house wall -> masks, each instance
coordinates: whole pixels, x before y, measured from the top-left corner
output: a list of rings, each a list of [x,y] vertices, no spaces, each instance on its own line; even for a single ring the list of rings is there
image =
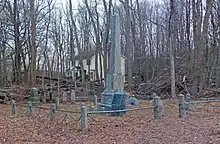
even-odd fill
[[[90,73],[91,80],[95,80],[97,79],[95,75],[95,55],[91,57],[91,62],[90,69],[91,75]],[[99,79],[100,77],[100,73],[101,69],[100,64],[100,59],[101,57],[102,67],[102,77],[104,80],[104,70],[103,63],[104,59],[103,61],[103,56],[100,57],[100,55],[98,55],[98,69]],[[121,69],[122,75],[125,75],[125,57],[123,56],[121,56]],[[86,74],[88,74],[88,71],[87,60],[83,60],[84,71],[85,70],[86,70]],[[77,59],[76,62],[76,66],[80,65],[79,64]],[[107,61],[107,65],[108,67],[108,63]]]

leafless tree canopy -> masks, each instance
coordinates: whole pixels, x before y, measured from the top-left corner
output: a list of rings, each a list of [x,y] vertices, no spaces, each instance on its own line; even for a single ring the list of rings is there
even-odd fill
[[[116,0],[116,7],[119,9],[121,25],[121,52],[126,58],[125,68],[126,72],[125,76],[127,84],[127,90],[130,91],[134,90],[145,93],[155,92],[174,97],[180,92],[189,92],[195,95],[203,96],[206,91],[211,89],[217,92],[220,85],[220,9],[220,0],[162,0],[158,1],[146,0]],[[2,87],[13,84],[19,85],[26,83],[32,86],[38,86],[38,82],[36,79],[38,72],[43,72],[51,77],[57,72],[60,79],[72,69],[75,69],[77,60],[80,67],[82,84],[86,82],[86,74],[90,77],[91,53],[95,55],[95,59],[94,64],[96,69],[95,74],[100,84],[103,84],[102,77],[106,78],[108,67],[107,52],[110,44],[111,26],[111,17],[114,5],[114,1],[110,0],[83,0],[77,5],[70,0],[66,0],[65,4],[52,0],[0,0],[0,82]],[[84,67],[88,67],[88,71],[84,73]],[[86,59],[87,63],[82,62]],[[99,57],[103,57],[102,61]]]

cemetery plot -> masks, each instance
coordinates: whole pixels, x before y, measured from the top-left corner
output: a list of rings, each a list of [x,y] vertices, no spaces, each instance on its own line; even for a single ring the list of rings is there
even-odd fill
[[[197,112],[187,111],[184,119],[178,118],[178,102],[174,101],[166,101],[164,104],[165,110],[164,115],[161,119],[157,120],[154,119],[152,109],[148,110],[148,109],[127,112],[123,117],[114,117],[107,115],[88,115],[88,129],[82,133],[79,120],[80,115],[76,114],[68,114],[58,111],[54,120],[50,122],[49,115],[49,110],[42,109],[40,110],[34,109],[33,114],[31,117],[24,116],[25,110],[21,108],[17,114],[13,116],[10,113],[10,105],[0,105],[0,143],[27,143],[27,142],[40,144],[43,143],[98,143],[122,143],[151,143],[155,144],[166,143],[218,143],[220,140],[220,109],[216,108],[215,111],[209,111],[205,110],[206,106],[199,109],[205,109]],[[76,106],[67,103],[61,105],[61,109],[80,110],[80,105]],[[140,101],[140,106],[151,106],[151,103],[147,101]],[[219,106],[220,103],[216,103],[211,105]],[[43,105],[43,107],[49,107],[49,105]]]

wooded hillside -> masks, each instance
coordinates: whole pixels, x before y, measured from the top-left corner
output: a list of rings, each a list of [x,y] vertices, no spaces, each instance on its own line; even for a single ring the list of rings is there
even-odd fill
[[[121,52],[126,58],[126,90],[130,92],[132,91],[139,94],[149,94],[156,91],[160,95],[168,97],[175,97],[177,93],[182,92],[184,93],[189,92],[194,96],[217,96],[220,91],[220,15],[220,0],[162,0],[158,1],[150,0],[116,0],[116,4],[120,11],[121,25]],[[58,72],[57,78],[59,82],[70,69],[75,70],[75,57],[78,57],[81,74],[80,83],[84,87],[89,79],[90,70],[85,74],[82,69],[83,65],[81,56],[88,55],[95,50],[97,57],[95,64],[97,69],[102,62],[98,60],[98,55],[102,55],[102,51],[104,51],[104,63],[101,68],[101,71],[107,72],[107,50],[110,44],[111,26],[111,18],[114,2],[113,0],[85,0],[81,1],[77,4],[69,0],[64,5],[61,1],[47,0],[0,0],[0,86],[3,87],[14,85],[28,84],[29,86],[52,85],[51,81],[48,81],[41,78],[40,82],[37,81],[37,71],[43,71],[52,79],[52,72]],[[90,66],[89,57],[88,58],[88,70]],[[100,77],[97,70],[95,76]],[[72,77],[72,80],[76,82],[76,78]],[[104,84],[101,80],[97,83]],[[57,92],[59,92],[59,83]]]

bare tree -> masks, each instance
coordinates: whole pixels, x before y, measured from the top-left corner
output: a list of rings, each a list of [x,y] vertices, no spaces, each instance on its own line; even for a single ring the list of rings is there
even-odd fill
[[[128,91],[131,92],[132,84],[132,65],[133,55],[132,51],[131,36],[131,25],[130,20],[131,22],[130,17],[129,0],[125,0],[124,5],[126,16],[125,34],[126,45],[127,51],[127,58],[128,74]]]
[[[175,19],[177,18],[176,15],[176,12],[177,14],[175,2],[174,0],[170,0],[170,7],[171,11],[170,12],[169,27],[170,31],[169,29],[169,39],[168,39],[170,46],[169,44],[170,48],[170,61],[171,69],[170,67],[171,73],[171,94],[172,98],[176,97],[175,86],[175,72],[174,55],[174,49],[177,48],[177,43],[176,38],[177,40],[177,35],[176,30],[177,32],[176,23],[174,22],[178,21]],[[171,43],[172,42],[174,43]]]
[[[35,0],[31,0],[30,3],[30,11],[31,27],[31,86],[34,87],[35,87],[36,83],[36,51],[37,53],[36,49],[37,51],[36,46],[36,21],[35,6]]]

